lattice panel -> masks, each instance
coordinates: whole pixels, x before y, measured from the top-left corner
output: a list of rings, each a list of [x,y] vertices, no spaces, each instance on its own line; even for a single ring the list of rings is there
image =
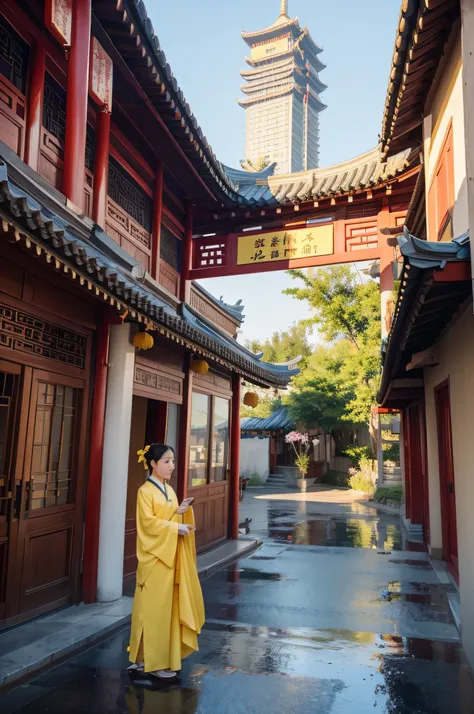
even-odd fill
[[[92,173],[94,173],[95,161],[95,132],[91,125],[87,124],[86,144],[85,163],[85,167]]]
[[[195,248],[193,264],[193,269],[201,269],[212,268],[220,266],[225,266],[227,263],[227,237],[214,238],[203,238],[195,240]]]
[[[161,226],[160,247],[160,258],[166,262],[170,266],[179,274],[181,270],[181,240],[177,238],[162,222]]]
[[[61,142],[64,143],[66,127],[66,91],[53,79],[49,73],[46,73],[45,78],[44,103],[43,106],[43,126],[49,133]]]
[[[0,15],[0,73],[8,79],[22,94],[26,94],[27,75],[28,69],[29,47],[4,18]]]
[[[0,304],[0,346],[24,353],[54,360],[82,369],[86,367],[86,359],[87,339],[85,335],[72,331],[38,318],[16,309]]]
[[[138,223],[150,233],[152,229],[152,200],[148,195],[138,184],[116,160],[110,157],[109,166],[109,173],[108,192],[113,201],[116,203]]]
[[[371,222],[352,224],[346,224],[345,228],[346,250],[348,252],[352,252],[369,249],[374,249],[378,247],[378,235],[377,222]]]

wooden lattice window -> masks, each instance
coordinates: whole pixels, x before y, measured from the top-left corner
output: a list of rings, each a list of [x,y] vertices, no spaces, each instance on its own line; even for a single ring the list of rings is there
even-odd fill
[[[85,163],[85,167],[92,173],[94,173],[95,161],[95,132],[91,125],[87,124],[86,144]]]
[[[0,522],[5,518],[10,500],[10,490],[11,486],[9,477],[12,446],[11,442],[13,429],[13,421],[16,405],[16,398],[18,382],[18,375],[2,371],[0,373]]]
[[[8,79],[22,94],[26,94],[27,76],[28,69],[29,49],[28,45],[5,19],[0,14],[0,73]]]
[[[180,273],[181,265],[181,240],[176,237],[163,223],[161,226],[160,251],[160,258],[163,260],[178,273]]]
[[[29,506],[32,510],[36,510],[71,503],[74,499],[74,491],[72,481],[72,465],[78,395],[78,390],[69,386],[40,382],[38,386],[32,461],[32,482]]]
[[[109,164],[109,170],[108,193],[112,200],[117,204],[139,224],[150,233],[152,229],[152,200],[148,195],[117,161],[112,157],[110,157]]]
[[[59,83],[55,81],[49,73],[45,74],[45,82],[43,112],[43,126],[50,134],[60,141],[64,143],[66,128],[66,92]]]

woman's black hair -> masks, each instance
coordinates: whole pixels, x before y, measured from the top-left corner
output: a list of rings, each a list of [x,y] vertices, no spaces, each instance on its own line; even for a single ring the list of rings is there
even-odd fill
[[[175,455],[174,449],[170,446],[165,444],[153,443],[145,455],[146,462],[150,476],[154,470],[151,464],[152,461],[158,462],[164,455],[167,451],[171,451]]]

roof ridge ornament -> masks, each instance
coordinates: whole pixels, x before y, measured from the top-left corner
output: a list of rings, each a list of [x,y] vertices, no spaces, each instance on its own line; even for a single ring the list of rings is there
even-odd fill
[[[289,18],[288,11],[288,0],[281,0],[280,15],[278,16],[282,17],[286,17]]]

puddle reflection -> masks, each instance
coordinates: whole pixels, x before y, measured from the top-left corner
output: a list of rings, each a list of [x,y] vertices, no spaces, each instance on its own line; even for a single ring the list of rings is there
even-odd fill
[[[147,680],[143,680],[132,683],[125,695],[125,700],[128,714],[157,714],[159,711],[167,714],[193,714],[197,711],[199,700],[199,692],[193,689],[173,687],[173,688],[163,688],[168,685],[161,685],[159,682],[155,684]]]

